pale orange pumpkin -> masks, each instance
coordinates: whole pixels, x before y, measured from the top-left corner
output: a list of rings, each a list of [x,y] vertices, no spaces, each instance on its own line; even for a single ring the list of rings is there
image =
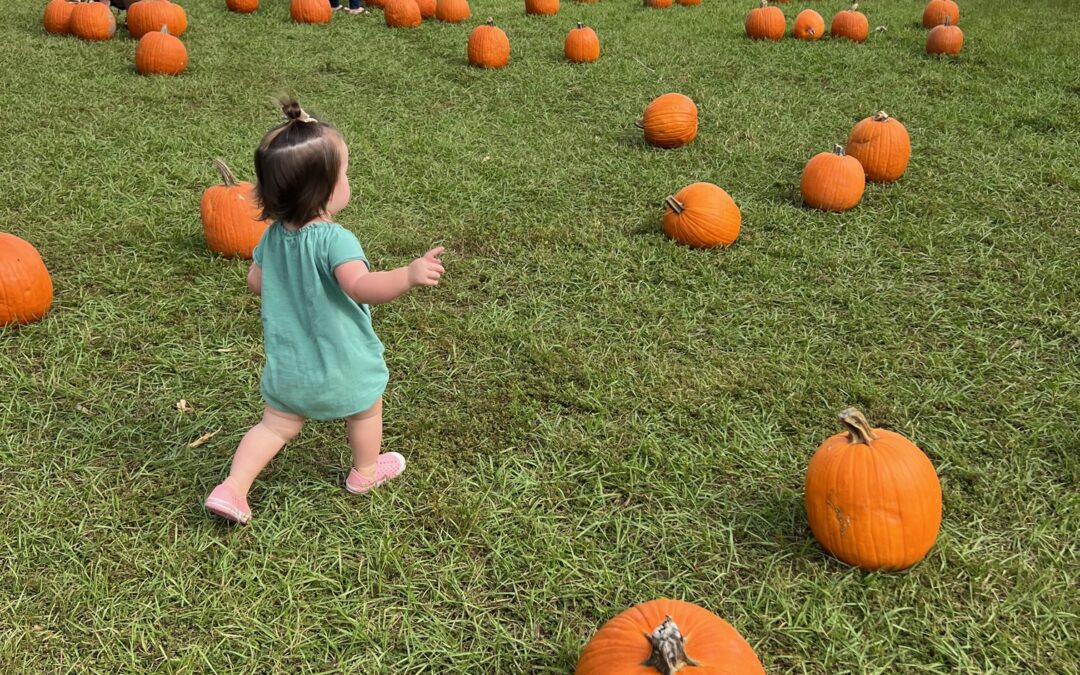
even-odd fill
[[[692,141],[696,136],[698,128],[698,110],[694,102],[688,97],[679,93],[668,93],[654,99],[645,109],[643,119],[636,124],[644,131],[645,140],[652,145],[667,149],[680,147]]]
[[[213,164],[221,176],[223,184],[212,186],[205,191],[200,202],[200,212],[205,238],[209,249],[226,257],[252,258],[253,252],[263,233],[270,223],[260,219],[261,211],[256,199],[253,185],[245,181],[238,181],[225,163],[220,160],[214,160]]]
[[[259,0],[226,0],[227,8],[231,11],[237,13],[252,13],[258,10],[259,6]]]
[[[627,609],[604,624],[586,645],[576,665],[574,675],[671,675],[677,672],[683,675],[765,675],[764,668],[750,645],[731,625],[708,610],[687,602],[668,599],[656,599]]]
[[[809,463],[805,483],[805,507],[812,533],[825,550],[842,561],[868,571],[905,569],[922,559],[932,547],[940,528],[942,515],[942,494],[939,480],[931,460],[914,444],[896,432],[871,427],[860,411],[850,408],[840,412],[840,420],[846,430],[827,439],[818,449]]]
[[[439,21],[454,23],[465,21],[470,17],[471,11],[467,0],[437,0],[436,17]]]
[[[957,26],[952,25],[950,17],[946,17],[945,22],[941,25],[934,27],[928,35],[926,46],[926,53],[933,55],[958,55],[961,51],[964,39],[962,30]]]
[[[70,20],[72,12],[77,3],[66,0],[52,0],[46,5],[43,16],[43,26],[47,33],[60,35],[65,34],[70,34]]]
[[[484,25],[475,28],[470,35],[467,45],[467,52],[468,60],[471,65],[483,68],[498,69],[507,65],[510,54],[510,44],[507,36],[503,30],[495,25],[493,18],[489,17]]]
[[[784,36],[786,29],[786,20],[782,10],[768,4],[768,0],[761,0],[760,6],[751,10],[747,15],[745,21],[745,33],[753,39],[779,40]]]
[[[594,30],[579,22],[576,27],[569,32],[564,42],[564,54],[569,61],[577,63],[584,63],[596,61],[600,54],[600,45],[598,37]]]
[[[818,13],[811,9],[805,9],[796,17],[791,35],[802,40],[812,41],[820,39],[825,34],[825,25],[823,17]]]
[[[859,6],[856,1],[849,10],[842,10],[834,16],[831,26],[831,37],[844,37],[860,43],[865,41],[869,34],[869,23],[867,17],[857,10]]]
[[[846,211],[857,205],[861,199],[865,189],[865,172],[858,160],[845,154],[842,146],[836,145],[833,153],[823,152],[816,155],[807,163],[801,178],[800,189],[804,202],[812,208],[829,211]]]
[[[720,245],[728,246],[735,241],[741,228],[741,211],[727,192],[714,184],[705,182],[696,182],[684,188],[674,195],[666,198],[663,228],[667,236],[682,244],[697,248],[710,248]]]
[[[186,47],[178,38],[169,34],[167,26],[163,26],[160,31],[146,33],[140,40],[136,48],[135,59],[136,70],[143,75],[151,74],[180,75],[186,70],[188,59]]]
[[[846,149],[848,155],[856,158],[862,165],[869,180],[879,182],[886,182],[898,180],[905,171],[911,156],[911,146],[908,132],[902,123],[882,111],[857,123],[850,134]]]
[[[29,323],[38,320],[47,313],[53,303],[53,287],[50,275],[36,248],[28,242],[14,235],[0,232],[0,326]]]

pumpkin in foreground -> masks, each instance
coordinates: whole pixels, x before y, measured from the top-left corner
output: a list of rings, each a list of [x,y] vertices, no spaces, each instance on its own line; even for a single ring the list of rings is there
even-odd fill
[[[575,675],[668,675],[678,672],[687,675],[764,675],[764,668],[750,645],[730,624],[708,610],[687,602],[668,599],[657,599],[634,606],[622,612],[603,625],[584,648],[574,671]]]
[[[854,157],[862,164],[868,180],[879,182],[890,182],[899,179],[904,173],[910,160],[911,148],[908,132],[902,123],[882,111],[860,121],[852,130],[848,140],[846,151],[849,156]]]
[[[865,173],[863,167],[856,158],[845,155],[843,146],[837,145],[832,153],[824,152],[817,154],[807,163],[801,178],[800,189],[804,202],[810,207],[827,211],[847,211],[858,204],[865,190]]]
[[[253,252],[269,222],[260,219],[261,210],[256,202],[253,184],[237,180],[227,165],[222,160],[214,160],[213,164],[221,176],[223,184],[212,186],[205,191],[200,202],[200,212],[205,238],[209,249],[223,256],[251,259]]]
[[[127,11],[126,20],[128,30],[132,37],[139,39],[147,33],[160,31],[163,26],[167,26],[170,34],[177,37],[181,36],[187,29],[187,16],[183,7],[168,0],[140,0],[130,5]]]
[[[729,245],[735,241],[741,228],[741,211],[727,192],[714,184],[706,182],[696,182],[666,198],[663,228],[666,235],[681,244],[697,248],[710,248],[720,245]]]
[[[936,26],[945,24],[947,18],[952,25],[958,25],[960,17],[960,11],[957,3],[952,0],[930,0],[924,10],[922,21],[923,26],[927,28],[932,28]]]
[[[467,0],[437,0],[436,13],[436,18],[440,21],[454,23],[465,21],[471,16],[471,11]]]
[[[666,149],[681,147],[692,141],[696,136],[698,128],[698,111],[695,103],[688,97],[679,93],[668,93],[654,99],[646,108],[642,120],[636,125],[643,130],[645,139],[649,144]]]
[[[383,7],[385,24],[389,27],[402,27],[409,28],[421,26],[422,21],[422,15],[419,7],[415,0],[387,0]]]
[[[293,21],[298,23],[325,24],[331,21],[333,11],[330,6],[327,0],[291,0],[290,7],[290,15]]]
[[[795,38],[808,41],[812,41],[820,39],[825,34],[825,26],[823,17],[817,12],[811,9],[805,9],[797,16],[793,27],[792,34]]]
[[[0,232],[0,326],[29,323],[38,320],[47,313],[53,303],[53,288],[50,275],[39,253],[32,244],[14,235]]]
[[[869,34],[869,22],[866,16],[858,11],[859,6],[857,2],[852,4],[851,10],[842,10],[834,16],[831,26],[831,37],[844,37],[860,43],[864,42]]]
[[[600,54],[600,46],[598,37],[594,30],[579,22],[576,27],[569,32],[564,43],[564,54],[569,61],[577,63],[584,63],[596,61]]]
[[[923,558],[933,545],[940,528],[942,513],[942,498],[939,480],[931,461],[915,444],[896,432],[871,427],[860,411],[849,408],[839,413],[840,421],[848,431],[829,437],[817,450],[810,462],[805,480],[805,507],[811,529],[816,539],[827,552],[844,562],[868,571],[906,569]]]
[[[786,31],[786,19],[781,9],[768,5],[768,0],[761,0],[760,6],[751,10],[745,20],[745,33],[753,39],[781,40]]]
[[[170,35],[167,26],[163,26],[160,31],[147,33],[140,39],[136,49],[135,58],[136,69],[141,74],[145,75],[150,74],[179,75],[186,70],[188,59],[186,47],[177,37]]]
[[[77,4],[68,0],[51,0],[45,7],[43,15],[43,26],[47,33],[61,35],[71,33],[69,28],[72,11]]]
[[[946,18],[944,23],[932,29],[927,37],[926,52],[932,55],[959,55],[963,44],[964,38],[961,28],[951,24],[951,19]]]
[[[483,68],[499,69],[506,66],[508,62],[510,53],[510,44],[507,36],[503,30],[495,26],[493,18],[489,17],[484,25],[476,27],[470,35],[467,47],[468,60],[471,65]]]
[[[108,5],[94,1],[83,1],[76,4],[71,13],[69,25],[69,29],[72,34],[82,39],[92,41],[102,41],[111,39],[116,32],[116,21]]]

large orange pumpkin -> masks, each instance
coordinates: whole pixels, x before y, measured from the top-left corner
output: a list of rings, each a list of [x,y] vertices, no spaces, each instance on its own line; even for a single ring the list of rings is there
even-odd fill
[[[818,40],[825,34],[825,26],[823,18],[820,14],[811,9],[805,9],[797,15],[792,31],[792,35],[799,39],[810,41]]]
[[[405,27],[409,28],[419,26],[422,22],[422,17],[418,4],[413,0],[387,0],[383,7],[385,24],[389,27]]]
[[[698,182],[686,187],[665,200],[665,212],[663,220],[663,228],[666,235],[684,245],[699,248],[711,248],[717,245],[730,245],[738,236],[741,225],[741,211],[727,192],[712,183]]]
[[[69,34],[70,30],[69,25],[72,12],[77,3],[66,0],[52,0],[46,5],[43,16],[43,26],[47,33],[54,34]]]
[[[454,23],[465,21],[471,16],[470,8],[467,0],[437,0],[436,17],[439,21]]]
[[[950,18],[946,17],[945,22],[941,25],[934,27],[928,35],[926,46],[926,53],[934,55],[944,54],[949,55],[959,55],[964,39],[962,30],[957,26],[952,25]]]
[[[862,165],[869,180],[881,182],[895,181],[903,175],[910,159],[911,149],[909,136],[903,124],[883,111],[864,119],[855,125],[849,137],[846,150],[848,155],[856,158]]]
[[[253,252],[263,233],[270,223],[259,218],[261,211],[256,201],[253,185],[248,182],[238,181],[222,160],[214,160],[214,165],[220,174],[224,184],[212,186],[205,191],[200,202],[200,214],[208,249],[227,257],[252,258]]]
[[[436,13],[437,4],[436,0],[417,0],[416,3],[420,12],[422,19],[428,19],[434,17]]]
[[[922,559],[932,547],[940,528],[942,513],[942,494],[937,474],[931,462],[917,446],[900,434],[882,429],[873,429],[858,410],[850,408],[840,412],[840,421],[848,430],[828,438],[817,450],[810,462],[805,480],[805,506],[812,533],[825,550],[842,561],[869,571],[905,569]]]
[[[152,74],[179,75],[186,70],[188,59],[186,47],[178,38],[169,34],[167,25],[160,31],[147,33],[140,39],[136,49],[135,58],[136,69],[141,74]]]
[[[594,30],[579,22],[576,28],[569,32],[564,42],[564,54],[569,61],[577,63],[593,62],[598,59],[600,52],[600,44],[597,35]]]
[[[769,5],[767,0],[761,0],[761,5],[748,13],[745,20],[745,31],[748,36],[754,39],[780,40],[786,32],[786,19],[781,9]]]
[[[844,37],[860,43],[865,41],[869,34],[869,23],[867,17],[858,10],[858,2],[852,4],[851,9],[838,12],[834,17],[831,26],[831,36],[836,37]]]
[[[507,36],[503,30],[495,26],[493,18],[489,17],[484,25],[476,27],[469,36],[467,47],[468,61],[471,65],[483,68],[501,68],[507,65],[510,53],[510,44]]]
[[[126,20],[128,30],[132,37],[138,39],[147,33],[160,31],[163,26],[167,26],[170,34],[177,37],[181,36],[187,29],[187,16],[183,7],[168,0],[138,0],[127,9]]]
[[[687,602],[668,599],[656,599],[627,609],[604,624],[586,645],[577,663],[574,675],[670,675],[678,672],[684,675],[764,675],[765,671],[753,649],[731,625],[708,610]]]
[[[290,9],[290,13],[292,20],[298,23],[323,24],[329,23],[332,17],[332,10],[327,0],[291,0]]]
[[[652,145],[663,148],[677,148],[690,142],[696,137],[698,126],[698,110],[691,98],[679,93],[667,93],[653,100],[645,109],[643,119],[636,125],[643,129],[645,140]]]
[[[845,155],[843,147],[837,144],[833,153],[825,152],[817,154],[807,163],[802,175],[800,189],[804,202],[810,207],[828,211],[846,211],[858,204],[865,190],[865,174],[862,166],[856,158]]]
[[[525,4],[526,14],[531,15],[544,15],[546,16],[555,15],[559,12],[560,6],[559,0],[525,0]]]
[[[29,323],[38,320],[48,312],[53,302],[53,288],[50,275],[37,250],[28,242],[12,234],[0,233],[0,326]]]
[[[230,11],[238,13],[252,13],[258,10],[259,6],[259,0],[226,0],[227,7]]]
[[[84,40],[97,41],[110,40],[116,32],[116,24],[115,17],[107,4],[93,1],[81,1],[72,9],[69,26],[72,34]]]
[[[931,0],[926,6],[922,18],[922,23],[924,27],[929,28],[945,24],[947,18],[953,25],[958,25],[960,17],[960,12],[959,7],[954,0]]]

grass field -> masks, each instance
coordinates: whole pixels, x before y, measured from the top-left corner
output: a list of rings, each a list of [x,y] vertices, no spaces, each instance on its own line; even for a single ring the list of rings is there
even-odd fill
[[[727,618],[754,646],[770,673],[1080,673],[1077,585],[1080,463],[1080,33],[1070,0],[962,0],[965,51],[957,61],[925,57],[920,0],[866,0],[871,25],[890,28],[861,46],[841,41],[754,43],[742,36],[747,2],[708,0],[700,8],[648,11],[635,2],[566,3],[556,19],[525,17],[521,2],[476,0],[468,27],[428,23],[414,31],[390,31],[379,16],[335,18],[329,27],[291,25],[285,1],[268,0],[255,16],[231,16],[217,0],[188,0],[190,71],[178,79],[137,77],[127,33],[101,45],[43,35],[39,2],[5,2],[0,23],[0,228],[35,243],[53,274],[57,300],[45,321],[0,335],[0,673],[147,672],[568,673],[594,629],[629,605],[663,595],[694,601]],[[349,457],[341,424],[312,423],[255,485],[251,527],[227,528],[201,510],[205,492],[222,478],[236,443],[261,412],[259,300],[245,293],[246,264],[214,258],[203,246],[197,203],[220,156],[249,180],[254,145],[279,118],[269,98],[286,88],[343,131],[352,148],[353,205],[340,216],[381,268],[402,264],[437,243],[448,247],[444,285],[375,310],[393,378],[387,394],[387,446],[409,457],[405,478],[365,499],[340,488]],[[864,574],[827,557],[813,541],[801,506],[804,466],[847,404],[918,442],[937,466],[946,501],[943,529],[929,557],[905,574]],[[800,207],[798,177],[807,158],[844,140],[854,122],[883,108],[904,122],[913,138],[913,162],[899,184],[870,187],[856,210],[833,216]],[[695,179],[725,187],[743,210],[743,234],[729,250],[693,251],[668,242],[659,231],[662,198]],[[670,90],[691,95],[702,111],[698,140],[677,152],[647,148],[632,124],[650,98]],[[513,43],[510,68],[490,73],[465,67],[467,31],[492,14]],[[562,37],[579,18],[598,30],[602,60],[584,68],[562,62]],[[784,4],[789,21],[806,5],[830,17],[843,2]],[[198,449],[188,443],[214,429],[221,432]]]

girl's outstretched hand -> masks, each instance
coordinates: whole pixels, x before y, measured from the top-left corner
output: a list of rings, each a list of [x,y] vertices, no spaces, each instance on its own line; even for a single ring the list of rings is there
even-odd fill
[[[429,251],[408,265],[408,277],[410,286],[437,286],[445,270],[439,257],[446,249],[440,246]]]

